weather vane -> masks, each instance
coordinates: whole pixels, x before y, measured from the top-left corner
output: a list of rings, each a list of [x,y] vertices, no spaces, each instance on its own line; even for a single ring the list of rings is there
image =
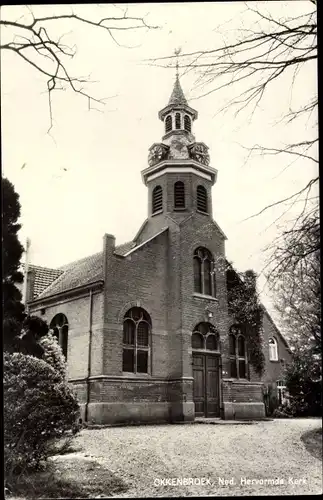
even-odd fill
[[[176,56],[176,76],[178,79],[178,72],[179,74],[178,70],[179,68],[178,57],[181,52],[181,47],[180,47],[176,49],[175,48],[174,52]]]

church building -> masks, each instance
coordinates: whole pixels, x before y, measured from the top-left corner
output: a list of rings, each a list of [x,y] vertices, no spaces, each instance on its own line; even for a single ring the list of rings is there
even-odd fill
[[[147,167],[141,172],[148,196],[148,215],[132,241],[118,246],[113,235],[104,234],[102,251],[56,270],[30,266],[28,276],[29,312],[43,318],[56,333],[67,360],[69,381],[74,385],[80,400],[84,421],[97,424],[114,423],[192,421],[197,417],[233,419],[257,419],[265,417],[264,384],[280,380],[283,367],[290,357],[289,347],[264,308],[262,347],[265,357],[265,371],[261,378],[249,362],[248,338],[230,316],[228,305],[225,245],[226,236],[212,216],[212,188],[217,180],[217,170],[211,166],[208,148],[203,142],[197,142],[193,132],[198,112],[188,105],[177,76],[169,102],[157,115],[164,125],[164,136],[150,147]]]

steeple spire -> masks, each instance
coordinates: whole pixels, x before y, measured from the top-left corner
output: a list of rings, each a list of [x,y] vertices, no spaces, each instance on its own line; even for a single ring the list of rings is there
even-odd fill
[[[181,51],[180,47],[174,51],[176,56],[177,56],[176,61],[176,77],[174,86],[168,105],[187,105],[187,101],[184,94],[180,84],[179,77],[179,66],[178,57]]]

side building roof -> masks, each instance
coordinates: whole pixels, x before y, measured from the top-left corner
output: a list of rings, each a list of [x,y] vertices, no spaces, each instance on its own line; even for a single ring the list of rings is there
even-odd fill
[[[33,265],[29,265],[28,270],[32,275],[32,284],[31,295],[32,295],[31,299],[35,299],[39,295],[64,272],[63,270]],[[22,264],[22,269],[24,272],[24,264]]]
[[[47,287],[42,289],[42,290],[38,295],[34,295],[33,300],[47,298],[55,295],[64,292],[99,281],[104,279],[103,251],[86,257],[63,266],[56,270],[57,274],[56,278],[49,283]],[[134,241],[130,241],[117,246],[115,248],[114,254],[121,257],[126,257],[131,251],[135,251],[169,228],[165,228],[146,241],[137,246]]]

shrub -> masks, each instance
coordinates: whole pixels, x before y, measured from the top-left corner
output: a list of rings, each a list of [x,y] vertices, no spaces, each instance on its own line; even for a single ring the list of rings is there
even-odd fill
[[[40,339],[39,344],[44,350],[42,358],[45,361],[57,371],[60,375],[63,380],[66,380],[66,369],[67,371],[66,361],[61,348],[58,342],[56,337],[51,330],[45,336]]]
[[[322,410],[322,378],[321,357],[316,355],[312,350],[308,349],[294,353],[292,363],[287,366],[285,376],[287,389],[289,394],[290,404],[293,408],[295,416],[321,416]]]
[[[274,384],[269,384],[263,389],[265,389],[264,394],[264,400],[266,411],[266,415],[268,416],[272,416],[274,412],[277,408],[279,404],[277,396],[277,392],[275,386],[272,385]]]
[[[274,410],[272,416],[275,418],[291,418],[295,416],[295,410],[294,406],[289,403],[284,403]]]
[[[7,480],[14,474],[21,472],[26,469],[33,469],[39,467],[40,463],[49,457],[51,444],[56,440],[78,431],[79,405],[76,397],[69,386],[62,377],[60,373],[46,362],[29,355],[25,355],[21,353],[4,353],[4,440],[5,448],[4,457]]]

